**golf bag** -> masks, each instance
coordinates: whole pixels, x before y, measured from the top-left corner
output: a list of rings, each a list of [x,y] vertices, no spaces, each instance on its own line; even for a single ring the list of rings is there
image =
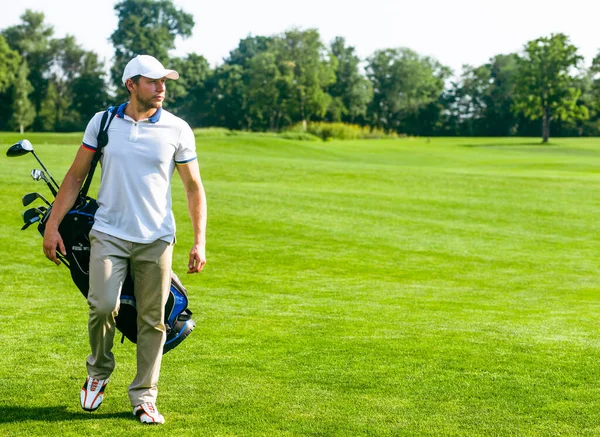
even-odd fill
[[[90,170],[80,193],[77,201],[71,210],[66,214],[58,228],[66,250],[66,257],[57,252],[60,260],[69,268],[73,282],[87,299],[89,287],[89,275],[90,247],[89,234],[94,222],[94,217],[98,207],[96,200],[86,195],[94,174],[95,168],[100,158],[101,150],[108,142],[107,130],[116,113],[116,108],[111,108],[105,112],[102,119],[98,141],[98,147],[93,159]],[[176,274],[172,272],[170,291],[165,308],[166,341],[163,349],[163,353],[170,351],[182,342],[191,333],[195,326],[195,322],[192,318],[192,312],[188,307],[188,298],[186,290]],[[123,335],[122,341],[126,338],[134,343],[137,343],[137,314],[133,282],[129,272],[122,286],[119,311],[116,320],[116,327]],[[43,237],[46,224],[52,209],[51,205],[38,225],[38,230]]]

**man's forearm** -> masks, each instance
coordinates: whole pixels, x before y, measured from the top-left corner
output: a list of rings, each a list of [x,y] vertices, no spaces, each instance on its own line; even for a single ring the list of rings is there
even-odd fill
[[[206,242],[207,205],[204,189],[202,184],[198,184],[195,188],[187,191],[186,193],[189,213],[192,224],[194,235],[194,245],[199,244],[204,246]]]
[[[46,225],[46,228],[57,228],[66,214],[72,207],[76,200],[80,189],[83,184],[83,179],[76,177],[71,174],[67,173],[64,180],[61,185],[58,193],[52,207],[52,211]]]

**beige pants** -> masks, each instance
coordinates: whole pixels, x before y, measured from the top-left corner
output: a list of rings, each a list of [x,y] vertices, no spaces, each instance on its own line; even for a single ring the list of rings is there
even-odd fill
[[[173,245],[161,240],[148,244],[135,243],[123,240],[92,229],[90,233],[91,250],[90,257],[90,287],[88,296],[89,312],[88,328],[91,352],[87,359],[88,375],[98,379],[108,379],[115,367],[114,356],[111,351],[115,333],[115,319],[119,309],[121,288],[129,268],[134,284],[134,294],[136,299],[138,332],[137,351],[137,375],[129,387],[129,396],[132,407],[144,402],[156,402],[157,390],[163,347],[166,335],[164,308],[169,294]]]

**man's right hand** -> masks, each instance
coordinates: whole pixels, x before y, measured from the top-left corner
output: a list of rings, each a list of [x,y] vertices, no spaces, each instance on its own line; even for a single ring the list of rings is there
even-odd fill
[[[46,257],[57,265],[62,263],[58,260],[56,250],[59,249],[62,254],[66,256],[66,250],[62,238],[59,233],[57,228],[52,228],[46,227],[44,234],[43,250]]]

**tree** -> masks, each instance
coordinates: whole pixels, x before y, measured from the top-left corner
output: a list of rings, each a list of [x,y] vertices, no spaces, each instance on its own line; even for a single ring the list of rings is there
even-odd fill
[[[9,122],[12,116],[12,103],[13,95],[11,87],[14,85],[14,81],[22,59],[18,52],[10,48],[1,34],[0,36],[0,130],[9,129]]]
[[[117,89],[120,96],[126,96],[126,92],[123,87],[121,79],[123,70],[128,61],[139,54],[150,54],[166,65],[169,58],[169,52],[175,48],[175,40],[178,36],[184,38],[191,36],[194,25],[193,16],[177,9],[172,0],[123,0],[114,6],[118,19],[118,27],[110,37],[115,49],[115,55],[113,67],[111,71],[112,80]]]
[[[33,87],[33,91],[30,97],[35,107],[38,116],[34,123],[34,128],[37,129],[41,126],[40,113],[41,104],[45,97],[51,68],[50,68],[54,55],[50,42],[54,32],[53,27],[44,23],[45,17],[43,13],[33,11],[28,9],[21,17],[22,23],[18,25],[9,27],[3,30],[2,33],[10,47],[18,52],[27,62],[29,69],[29,75],[28,79]]]
[[[193,127],[206,125],[210,110],[209,101],[209,92],[207,89],[207,82],[212,73],[208,62],[203,56],[195,54],[190,54],[183,58],[176,58],[171,61],[171,67],[180,73],[180,78],[176,81],[169,81],[167,85],[166,100],[166,107],[175,114],[183,118]]]
[[[222,126],[232,129],[242,129],[248,126],[249,122],[248,115],[248,96],[247,87],[244,81],[244,69],[239,65],[234,65],[224,64],[218,67],[207,83],[207,87],[210,91],[209,96],[211,111],[211,116],[215,125]]]
[[[243,39],[238,43],[238,47],[230,52],[229,56],[224,62],[230,65],[239,65],[243,67],[247,66],[250,59],[257,55],[266,51],[273,41],[273,37],[263,36],[252,36],[250,35]]]
[[[45,98],[41,103],[38,115],[38,119],[40,122],[38,129],[42,131],[54,131],[57,125],[57,115],[61,111],[57,107],[57,101],[60,106],[60,100],[57,88],[55,82],[50,82],[47,87]]]
[[[491,80],[491,72],[489,66],[485,65],[478,67],[473,67],[469,65],[464,65],[461,75],[457,81],[451,83],[451,87],[447,94],[449,122],[449,126],[453,126],[454,133],[458,135],[485,135],[483,125],[485,121],[486,101],[486,97],[489,92]]]
[[[517,80],[514,109],[518,113],[522,113],[531,120],[542,119],[542,132],[543,144],[548,141],[550,134],[550,124],[555,118],[563,120],[576,119],[584,119],[588,117],[587,108],[576,104],[582,92],[574,86],[574,78],[570,74],[573,69],[577,68],[582,58],[577,52],[578,48],[569,43],[568,37],[563,34],[553,34],[549,37],[544,37],[528,42],[525,46],[518,63],[519,73]]]
[[[18,128],[21,134],[23,134],[25,129],[33,123],[36,114],[35,109],[32,103],[29,99],[29,94],[33,91],[33,87],[28,80],[29,70],[26,62],[24,59],[19,68],[14,82],[13,91],[12,113],[11,124],[14,128]]]
[[[21,57],[17,51],[11,49],[2,35],[0,35],[0,93],[5,92],[13,82],[17,73],[20,68],[21,61]]]
[[[293,99],[287,107],[288,117],[293,122],[300,122],[304,124],[311,119],[320,119],[324,117],[331,102],[331,96],[327,93],[327,89],[335,80],[336,59],[329,56],[317,30],[311,29],[304,31],[297,29],[293,29],[274,39],[272,47],[277,59],[277,63],[283,75],[287,77],[287,70],[293,72],[293,90],[292,88]]]
[[[367,61],[367,75],[373,86],[374,95],[369,110],[370,121],[372,125],[390,131],[410,133],[414,126],[403,123],[409,117],[439,99],[444,88],[445,81],[450,75],[450,70],[432,58],[422,56],[407,48],[389,49],[376,51]]]
[[[354,123],[358,120],[363,122],[367,112],[367,108],[372,98],[373,94],[372,85],[359,71],[360,65],[360,58],[354,54],[354,47],[346,46],[344,38],[340,37],[336,37],[331,44],[331,55],[337,59],[337,68],[335,72],[335,82],[329,86],[327,90],[333,99],[332,104],[329,109],[329,119],[333,121],[341,121]]]
[[[94,52],[85,52],[79,62],[79,66],[77,75],[72,81],[70,88],[74,97],[72,106],[79,117],[78,130],[84,129],[88,122],[96,112],[108,107],[109,97],[106,89],[104,64],[98,60],[98,55]],[[119,102],[112,102],[115,104]]]
[[[260,53],[251,58],[248,63],[247,74],[249,78],[248,97],[249,114],[253,123],[252,128],[275,131],[279,129],[282,119],[286,117],[292,98],[292,93],[294,78],[292,68],[280,68],[277,63],[277,55],[271,51]],[[284,120],[289,124],[289,119]]]
[[[582,91],[581,99],[583,104],[589,111],[589,120],[583,123],[583,126],[579,126],[580,134],[600,136],[600,51],[593,60],[590,68],[586,70],[579,79],[579,87]]]
[[[518,66],[518,54],[501,54],[493,57],[488,65],[490,72],[490,86],[484,98],[484,102],[486,107],[484,118],[485,122],[486,135],[505,136],[510,135],[514,135],[518,132],[519,120],[515,115],[512,110],[517,77],[519,73]]]
[[[79,129],[80,117],[73,108],[77,97],[73,94],[72,85],[73,81],[79,76],[82,62],[85,52],[76,42],[74,37],[68,35],[64,38],[51,40],[50,44],[54,57],[51,64],[51,73],[48,79],[49,81],[48,91],[45,99],[43,103],[44,108],[41,112],[53,120],[52,127],[48,130],[57,131],[73,131]],[[54,110],[54,114],[50,115],[50,110]],[[46,123],[46,128],[50,127],[50,123]]]

